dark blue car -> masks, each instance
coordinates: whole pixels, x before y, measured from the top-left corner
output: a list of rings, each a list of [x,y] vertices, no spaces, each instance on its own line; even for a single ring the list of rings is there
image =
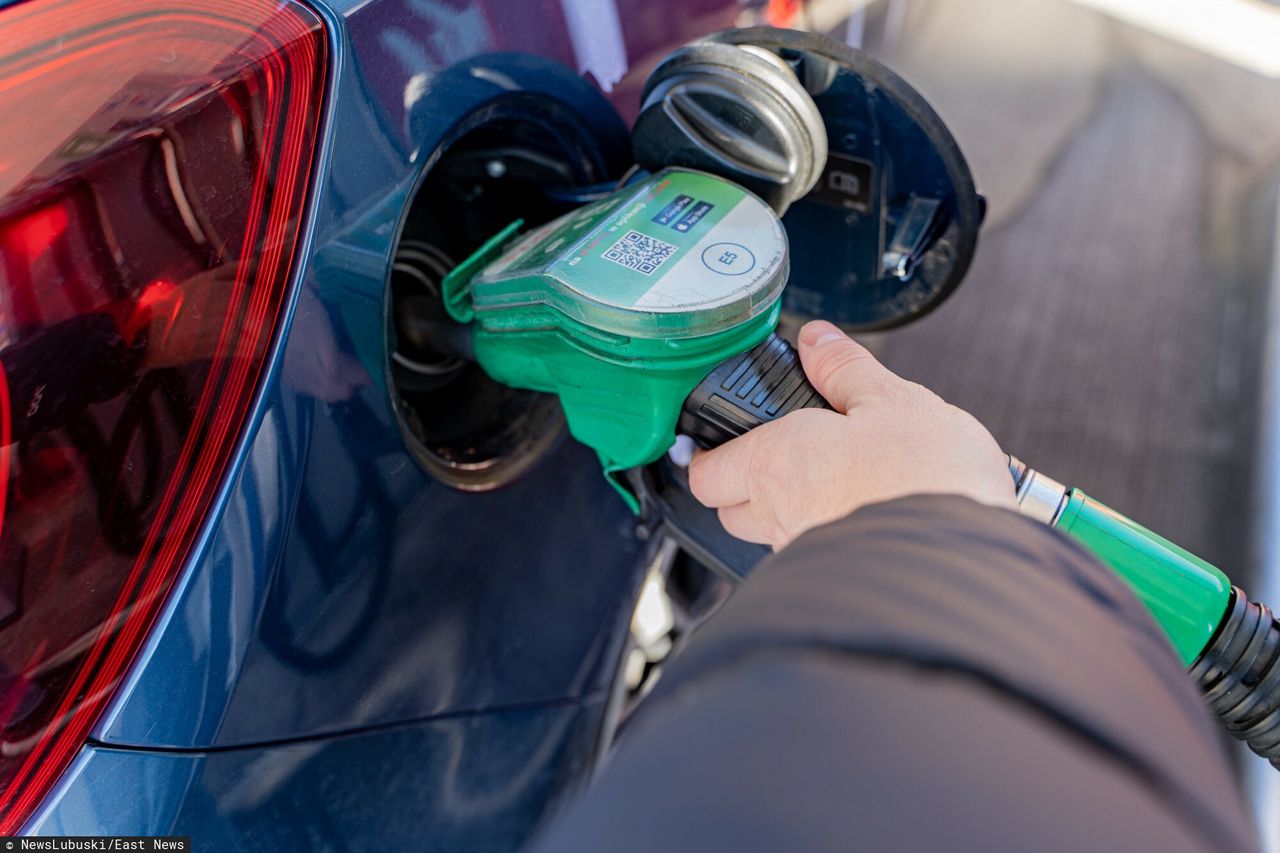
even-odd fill
[[[686,40],[735,22],[737,2],[642,4],[404,0],[361,2],[23,0],[0,8],[0,426],[0,827],[4,834],[183,834],[207,848],[510,848],[587,776],[622,707],[617,682],[632,615],[652,553],[589,451],[568,440],[554,399],[495,386],[477,369],[395,333],[393,306],[438,295],[439,276],[512,218],[546,219],[572,204],[547,192],[616,181],[631,163],[625,122],[613,104],[632,110],[647,62]]]
[[[877,349],[889,364],[978,414],[1005,441],[1115,498],[1117,506],[1225,564],[1242,565],[1249,457],[1230,436],[1254,415],[1254,364],[1239,364],[1258,330],[1274,237],[1199,252],[1200,215],[1261,222],[1267,207],[1244,186],[1264,172],[1269,128],[1217,134],[1237,146],[1206,154],[1200,129],[1235,120],[1206,106],[1201,125],[1182,115],[1209,88],[1188,84],[1173,47],[1135,39],[1120,63],[1099,14],[1044,0],[1041,31],[1014,12],[996,22],[953,5],[759,0],[0,0],[0,835],[186,835],[198,849],[515,849],[589,778],[673,644],[729,592],[713,559],[752,563],[761,552],[716,539],[724,554],[659,537],[620,501],[592,451],[570,439],[556,398],[500,386],[455,352],[440,299],[443,275],[511,221],[545,222],[617,185],[634,165],[630,135],[647,75],[673,48],[717,30],[764,23],[822,31],[856,44],[870,27],[954,125],[990,198],[974,299]],[[790,314],[823,313],[818,281],[800,275]],[[1115,431],[1086,437],[1070,414],[1095,405]],[[1125,459],[1168,480],[1144,491]],[[1236,289],[1201,286],[1215,263]],[[1212,203],[1181,197],[1211,183],[1219,175]],[[1081,260],[1115,256],[1110,278]]]

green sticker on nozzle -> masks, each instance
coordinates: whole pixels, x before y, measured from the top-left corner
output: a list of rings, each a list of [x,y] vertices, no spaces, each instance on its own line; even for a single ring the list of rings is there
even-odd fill
[[[658,338],[677,338],[709,334],[744,322],[771,305],[786,281],[788,247],[781,223],[768,205],[741,187],[713,176],[671,168],[623,190],[605,202],[580,209],[524,237],[471,282],[476,311],[543,303],[590,327],[612,334]]]

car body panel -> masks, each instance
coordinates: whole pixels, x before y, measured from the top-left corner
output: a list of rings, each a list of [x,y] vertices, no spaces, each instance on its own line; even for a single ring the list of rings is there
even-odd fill
[[[737,0],[527,0],[345,0],[320,6],[332,39],[331,99],[293,308],[224,499],[161,624],[90,743],[27,828],[35,832],[191,833],[198,848],[377,848],[394,846],[500,849],[516,846],[563,792],[585,776],[601,727],[601,704],[646,552],[587,452],[567,439],[525,482],[494,495],[461,495],[429,479],[406,450],[388,403],[383,369],[385,273],[404,210],[434,146],[473,101],[436,105],[431,84],[458,63],[512,51],[557,63],[572,80],[594,80],[625,122],[634,118],[644,78],[664,53],[693,36],[755,21]],[[1244,358],[1259,303],[1237,296],[1274,277],[1274,165],[1264,157],[1270,134],[1238,127],[1266,80],[1236,75],[1167,40],[1133,32],[1079,4],[1039,0],[984,16],[959,3],[882,3],[880,57],[922,90],[952,127],[993,207],[967,295],[917,329],[871,343],[887,364],[977,414],[1010,448],[1063,477],[1071,476],[1157,529],[1177,532],[1197,553],[1231,555],[1252,463],[1215,418],[1251,423],[1253,408],[1190,394]],[[806,25],[860,42],[862,1],[803,7]],[[483,773],[520,785],[479,811],[450,794]],[[1098,267],[1080,261],[1109,251],[1127,264]],[[1072,412],[1096,409],[1095,430],[1079,429]],[[1143,183],[1136,164],[1156,164],[1167,173]],[[1094,381],[1055,384],[1064,368]],[[1122,238],[1160,251],[1119,252]],[[1237,230],[1250,238],[1205,246]]]
[[[416,72],[406,65],[393,85],[386,73],[369,80],[350,50],[334,50],[350,61],[338,69],[330,119],[333,128],[312,220],[312,243],[279,369],[266,386],[261,419],[209,545],[201,555],[147,661],[94,735],[103,743],[174,748],[220,747],[318,735],[436,714],[577,696],[600,690],[612,664],[639,553],[626,509],[610,492],[591,453],[567,441],[526,478],[494,493],[467,494],[444,487],[424,473],[405,448],[386,389],[383,290],[401,219],[422,170],[416,162],[435,149],[459,120],[506,92],[485,80],[471,86],[421,84],[413,109],[393,117],[378,113],[371,93],[398,87],[400,106]],[[624,133],[605,103],[563,66],[541,63],[523,68],[522,89],[551,92],[600,126],[599,136]],[[344,23],[353,41],[375,3]]]
[[[144,650],[84,750],[25,828],[32,833],[192,834],[198,847],[369,847],[400,832],[466,825],[443,847],[506,847],[518,842],[564,787],[582,778],[599,742],[605,702],[647,560],[633,518],[606,482],[594,454],[566,437],[523,479],[497,491],[476,494],[454,491],[428,476],[405,445],[387,389],[385,293],[388,271],[406,209],[432,155],[460,119],[515,88],[565,103],[615,167],[626,167],[625,124],[578,68],[612,67],[613,100],[628,114],[648,65],[689,37],[731,23],[741,8],[732,0],[702,0],[694,5],[626,4],[626,28],[612,30],[615,53],[607,62],[583,31],[582,4],[373,0],[319,5],[331,38],[330,89],[308,220],[288,313],[236,461],[200,543]],[[480,810],[452,795],[471,778],[508,784]],[[489,55],[504,74],[447,78],[448,67]],[[324,824],[286,837],[268,823],[301,814]],[[564,10],[570,6],[579,35],[576,48]],[[373,816],[394,810],[399,830]],[[413,777],[401,787],[386,787],[399,773]]]
[[[57,809],[48,810],[27,829],[39,835],[188,834],[197,849],[235,850],[356,849],[471,850],[510,846],[579,783],[592,758],[588,746],[599,725],[602,702],[455,717],[266,747],[209,752],[162,752],[91,746],[73,768]]]

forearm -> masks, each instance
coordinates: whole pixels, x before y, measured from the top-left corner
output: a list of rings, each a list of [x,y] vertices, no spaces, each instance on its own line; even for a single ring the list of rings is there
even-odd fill
[[[918,496],[865,508],[845,519],[808,532],[763,567],[673,662],[611,767],[550,843],[555,847],[607,841],[622,848],[766,839],[755,846],[776,847],[787,839],[820,846],[843,834],[849,843],[908,848],[950,840],[967,849],[1152,849],[1251,849],[1253,843],[1232,780],[1200,700],[1157,628],[1138,602],[1106,569],[1064,538],[1014,515],[959,498]]]

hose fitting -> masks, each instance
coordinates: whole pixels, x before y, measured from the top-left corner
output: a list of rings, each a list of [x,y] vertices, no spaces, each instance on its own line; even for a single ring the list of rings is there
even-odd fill
[[[1254,752],[1280,770],[1280,627],[1269,608],[1262,604],[1250,602],[1239,588],[1233,587],[1227,613],[1213,639],[1190,668],[1189,673],[1202,690],[1211,709],[1234,737],[1247,743]]]

